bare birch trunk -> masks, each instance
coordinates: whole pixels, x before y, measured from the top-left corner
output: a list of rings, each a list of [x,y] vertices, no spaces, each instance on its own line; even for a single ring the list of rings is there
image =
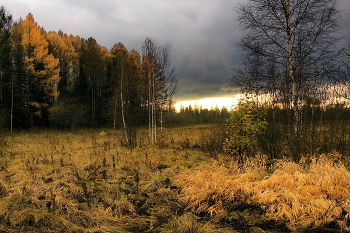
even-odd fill
[[[293,127],[293,135],[294,139],[293,156],[295,159],[299,158],[300,147],[300,143],[299,139],[301,118],[299,110],[299,100],[297,82],[295,75],[295,66],[294,62],[292,42],[291,31],[291,21],[290,4],[290,0],[285,0],[285,14],[287,26],[286,29],[288,59],[288,63],[289,79],[291,83],[291,101],[293,117],[292,123]]]
[[[297,138],[298,136],[300,118],[299,111],[299,105],[297,85],[295,77],[294,64],[293,55],[293,51],[291,33],[291,25],[290,4],[290,0],[286,0],[285,3],[285,14],[287,26],[286,31],[287,41],[288,61],[288,65],[289,77],[291,84],[291,100],[293,115],[293,127],[294,137]]]
[[[95,95],[95,90],[94,85],[96,84],[93,84],[91,93],[92,103],[91,101],[92,107],[92,112],[93,120],[92,118],[93,123],[93,127],[97,126],[95,125],[96,111]]]
[[[152,70],[148,75],[149,79],[149,98],[148,96],[149,101],[148,105],[149,109],[149,140],[150,144],[154,144],[156,141],[156,106],[155,89],[155,85],[154,74],[151,74]]]
[[[13,116],[14,100],[14,79],[12,76],[11,89],[11,104],[10,119],[10,130],[12,134],[13,131]]]
[[[161,139],[163,135],[163,104],[161,104],[160,107],[160,133],[161,137],[160,135]]]
[[[116,122],[117,108],[117,100],[118,96],[116,93],[115,97],[114,112],[114,117],[113,115],[114,120],[113,118],[113,125],[115,131],[116,128]]]
[[[152,82],[153,80],[152,89],[152,100],[153,104],[152,105],[152,131],[153,137],[152,139],[153,143],[152,143],[153,145],[156,141],[156,122],[155,105],[155,101],[156,103],[155,96],[155,81],[153,77]]]
[[[152,122],[151,115],[152,117],[151,110],[152,112],[151,105],[151,81],[150,72],[148,72],[148,79],[149,83],[148,94],[148,113],[149,117],[148,115],[149,131],[149,143],[152,144],[153,144],[152,141],[152,132],[151,125],[152,127],[151,120]]]
[[[127,133],[127,128],[125,120],[124,109],[123,91],[123,80],[124,76],[123,72],[124,68],[123,70],[123,66],[122,64],[122,69],[120,85],[121,85],[120,90],[121,107],[122,118],[124,131],[126,141],[129,145],[129,141]]]

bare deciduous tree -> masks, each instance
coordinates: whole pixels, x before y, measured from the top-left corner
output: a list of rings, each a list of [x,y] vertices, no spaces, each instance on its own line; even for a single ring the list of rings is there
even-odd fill
[[[163,116],[164,108],[171,99],[175,93],[177,89],[177,80],[175,74],[175,68],[171,68],[171,62],[169,54],[169,48],[165,47],[158,47],[154,44],[150,38],[146,38],[142,50],[142,68],[144,77],[146,81],[145,83],[148,89],[147,100],[148,113],[149,123],[149,140],[150,144],[155,144],[157,137],[157,111],[160,115],[160,123],[163,124]]]
[[[348,47],[342,49],[339,53],[339,65],[336,70],[335,75],[334,73],[332,77],[337,77],[331,81],[335,81],[332,84],[335,94],[339,97],[346,100],[350,100],[350,44],[348,44]]]
[[[273,102],[283,104],[283,106],[292,109],[293,115],[293,130],[296,138],[301,126],[300,107],[308,97],[314,84],[315,78],[320,79],[324,78],[330,63],[336,54],[335,46],[338,40],[339,24],[341,16],[336,6],[337,0],[249,0],[238,6],[238,20],[244,32],[239,45],[243,60],[244,68],[236,69],[231,81],[235,84],[243,85],[252,93],[258,94],[269,93]]]

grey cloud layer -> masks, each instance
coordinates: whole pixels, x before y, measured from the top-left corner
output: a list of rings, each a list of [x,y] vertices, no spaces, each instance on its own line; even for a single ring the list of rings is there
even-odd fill
[[[239,60],[235,45],[241,36],[235,17],[235,9],[238,3],[245,0],[127,0],[46,0],[12,0],[4,3],[0,1],[0,5],[4,5],[9,12],[13,14],[15,19],[20,17],[24,18],[30,11],[34,16],[36,21],[48,31],[56,31],[60,29],[66,33],[80,36],[85,38],[94,37],[101,45],[111,48],[114,43],[122,42],[129,50],[134,49],[140,52],[143,41],[146,37],[150,37],[160,46],[168,45],[171,49],[172,64],[176,67],[176,71],[179,81],[179,90],[175,97],[179,100],[185,100],[219,96],[228,94],[232,88],[227,85],[226,81],[231,75],[231,68],[239,66]],[[341,0],[339,5],[345,16],[346,33],[350,33],[349,0]]]

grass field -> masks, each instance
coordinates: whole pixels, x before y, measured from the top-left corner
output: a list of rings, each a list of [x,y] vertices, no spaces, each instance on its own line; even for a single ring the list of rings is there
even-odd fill
[[[345,232],[350,230],[350,172],[342,163],[343,158],[337,153],[305,158],[299,164],[286,160],[267,161],[266,156],[258,155],[254,158],[245,158],[243,163],[238,163],[236,159],[220,154],[213,156],[213,151],[207,152],[208,146],[215,136],[210,126],[194,126],[165,129],[160,143],[156,146],[147,145],[147,131],[140,131],[137,138],[139,147],[131,150],[124,146],[122,132],[110,130],[79,130],[70,132],[52,131],[38,131],[20,132],[4,136],[0,155],[0,232],[290,232],[294,231],[305,232]]]

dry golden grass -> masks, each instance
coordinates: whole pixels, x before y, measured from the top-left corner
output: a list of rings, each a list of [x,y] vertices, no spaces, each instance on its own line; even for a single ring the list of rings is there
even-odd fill
[[[132,151],[124,146],[122,132],[110,130],[100,131],[52,132],[46,131],[18,133],[6,138],[7,144],[0,157],[0,231],[7,232],[193,232],[234,232],[242,226],[250,226],[244,230],[255,229],[255,223],[259,227],[270,219],[278,221],[287,221],[291,230],[321,226],[332,221],[337,223],[344,231],[349,230],[350,196],[349,170],[340,162],[341,158],[338,154],[325,155],[302,161],[298,164],[287,160],[278,161],[271,166],[264,155],[259,155],[254,158],[245,158],[243,163],[220,155],[217,160],[205,156],[198,147],[203,132],[208,132],[206,127],[165,129],[164,138],[159,146],[148,146],[146,140],[147,132],[140,132],[138,138],[139,146]],[[234,212],[241,204],[252,211],[245,209]],[[242,224],[235,228],[234,223],[241,220]]]
[[[7,146],[0,158],[0,231],[12,232],[142,232],[157,227],[173,218],[181,208],[177,201],[177,190],[173,183],[175,175],[183,170],[209,160],[200,151],[192,150],[178,150],[181,146],[182,141],[174,141],[174,147],[168,146],[161,148],[153,146],[147,146],[145,142],[132,151],[124,146],[121,132],[112,130],[98,131],[90,131],[65,132],[35,131],[17,133],[7,138]],[[140,133],[140,142],[144,141]]]
[[[312,224],[321,225],[331,221],[339,220],[339,223],[343,225],[344,229],[349,229],[345,220],[349,217],[350,183],[350,171],[334,158],[334,155],[323,155],[317,158],[313,158],[310,165],[306,167],[290,162],[286,162],[280,163],[277,169],[268,179],[257,182],[254,185],[252,192],[255,194],[252,200],[257,202],[265,208],[268,216],[274,219],[285,219],[289,220],[292,226],[306,226]]]
[[[260,206],[265,211],[268,218],[275,220],[285,220],[289,222],[288,226],[291,230],[304,229],[311,226],[318,227],[335,220],[343,230],[349,231],[350,201],[350,171],[339,161],[337,153],[332,155],[323,155],[313,158],[310,164],[304,163],[298,164],[288,161],[279,161],[276,165],[272,174],[268,175],[266,165],[262,156],[247,160],[245,164],[241,166],[234,162],[219,164],[212,166],[205,165],[178,177],[178,185],[183,189],[179,200],[186,204],[187,209],[197,213],[205,212],[211,215],[218,214],[227,210],[238,203],[246,203]]]
[[[265,165],[261,157],[257,157],[256,159],[248,159],[242,168],[235,160],[223,161],[217,164],[201,166],[184,174],[181,174],[178,178],[178,184],[182,189],[182,193],[180,196],[180,200],[187,205],[186,209],[191,210],[197,213],[206,212],[210,213],[211,215],[220,213],[225,210],[226,207],[238,202],[247,202],[249,198],[251,188],[249,184],[265,176]]]

